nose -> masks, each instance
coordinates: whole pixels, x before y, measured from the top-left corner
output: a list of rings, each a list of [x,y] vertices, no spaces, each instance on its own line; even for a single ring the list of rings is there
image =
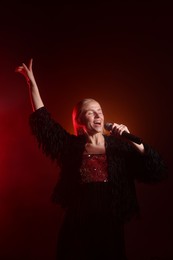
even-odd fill
[[[94,115],[97,119],[98,118],[100,117],[98,113],[96,112],[95,111]]]

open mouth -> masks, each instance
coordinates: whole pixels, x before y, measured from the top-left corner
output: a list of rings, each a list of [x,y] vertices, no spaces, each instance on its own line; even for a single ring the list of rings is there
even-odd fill
[[[99,126],[101,126],[101,122],[94,122],[94,125]]]

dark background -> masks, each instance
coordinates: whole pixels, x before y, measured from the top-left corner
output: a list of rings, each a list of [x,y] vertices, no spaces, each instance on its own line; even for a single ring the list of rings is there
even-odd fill
[[[33,57],[33,67],[36,79],[45,105],[53,115],[69,132],[73,133],[71,114],[74,104],[80,99],[86,97],[92,97],[100,102],[104,111],[106,121],[126,124],[131,132],[141,137],[148,143],[158,150],[168,165],[169,177],[167,181],[154,185],[136,184],[142,216],[140,220],[132,220],[125,228],[128,260],[173,260],[173,227],[172,220],[173,216],[172,153],[172,71],[173,67],[172,56],[172,25],[173,20],[171,8],[166,2],[161,3],[155,2],[105,2],[81,4],[52,4],[49,0],[46,4],[14,2],[6,4],[1,3],[0,16],[0,115],[1,122],[0,127],[1,140],[0,145],[0,259],[35,260],[55,260],[56,241],[60,225],[63,218],[63,211],[50,200],[51,193],[58,177],[58,168],[44,156],[38,148],[35,140],[31,134],[28,122],[29,115],[32,111],[27,88],[24,78],[14,72],[15,68],[23,62],[28,63],[29,59]]]

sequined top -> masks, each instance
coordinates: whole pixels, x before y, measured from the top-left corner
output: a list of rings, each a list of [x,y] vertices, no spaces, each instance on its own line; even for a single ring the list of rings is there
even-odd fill
[[[81,181],[82,183],[97,182],[106,182],[108,181],[107,162],[106,158],[106,154],[84,154],[83,157],[82,164],[80,169],[81,177]]]

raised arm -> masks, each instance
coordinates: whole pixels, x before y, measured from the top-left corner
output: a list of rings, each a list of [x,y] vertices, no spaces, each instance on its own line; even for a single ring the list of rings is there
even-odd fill
[[[28,85],[29,89],[30,98],[33,111],[34,111],[44,106],[43,102],[41,98],[37,84],[34,76],[32,67],[33,61],[33,59],[30,59],[29,64],[27,67],[23,62],[21,66],[20,66],[15,69],[15,72],[21,73],[25,78]]]

